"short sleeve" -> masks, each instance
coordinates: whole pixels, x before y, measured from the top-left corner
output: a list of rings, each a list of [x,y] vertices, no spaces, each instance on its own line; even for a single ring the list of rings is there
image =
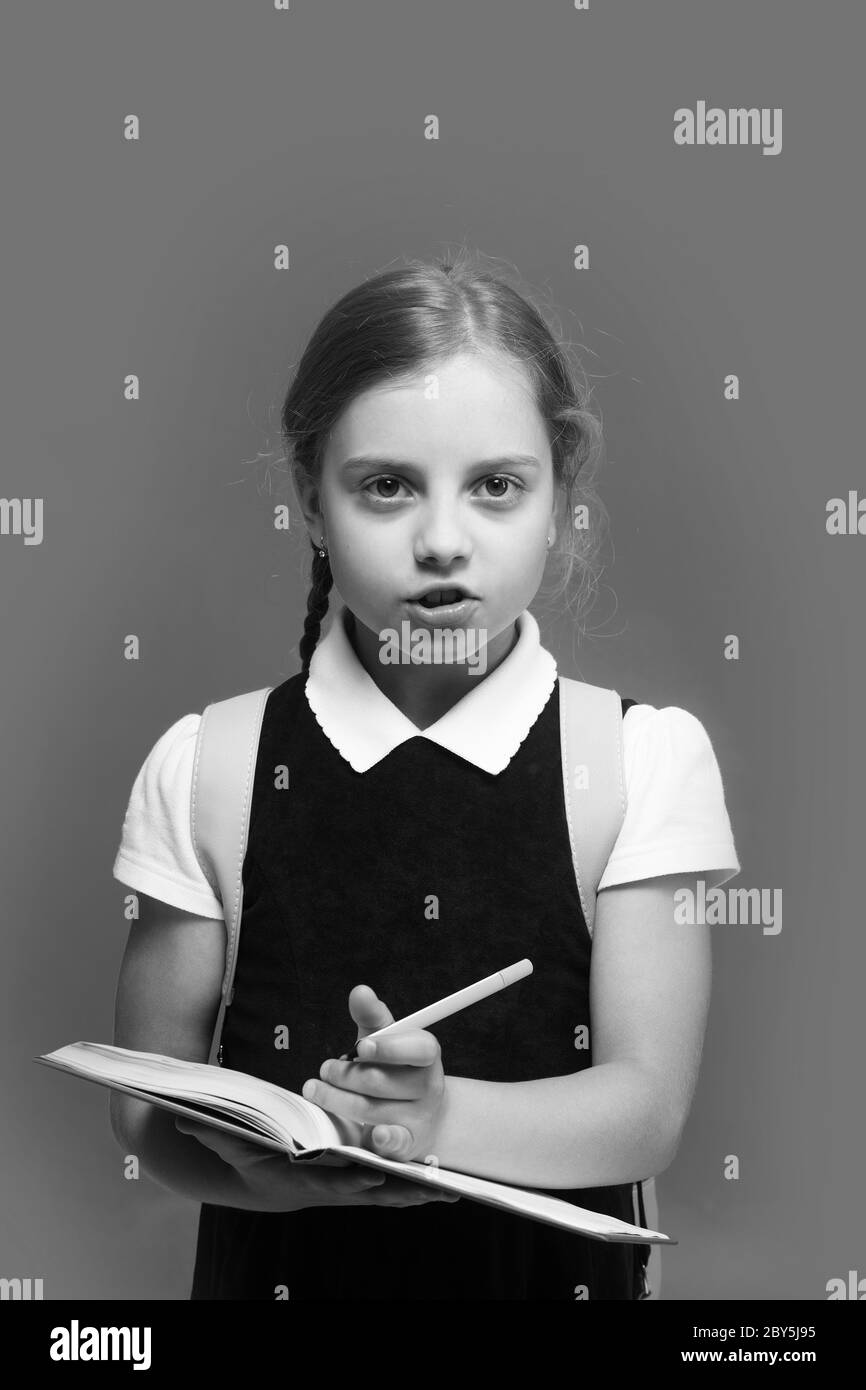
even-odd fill
[[[174,723],[155,743],[135,778],[123,824],[121,842],[113,865],[112,876],[130,887],[197,915],[224,919],[223,906],[200,865],[193,846],[190,824],[191,785],[196,741],[201,715],[189,713]]]
[[[646,878],[676,873],[704,875],[708,887],[716,887],[741,872],[727,811],[721,773],[708,735],[701,722],[688,711],[674,706],[659,708],[640,703],[629,708],[623,720],[623,749],[627,807],[623,824],[599,884],[599,889]]]

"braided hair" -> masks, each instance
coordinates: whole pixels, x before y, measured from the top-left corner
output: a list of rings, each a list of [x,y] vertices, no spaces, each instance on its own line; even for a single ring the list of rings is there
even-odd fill
[[[323,557],[320,548],[311,540],[314,553],[312,565],[312,581],[307,601],[307,612],[304,624],[304,633],[299,646],[303,675],[308,675],[312,655],[319,640],[321,624],[327,612],[329,601],[328,595],[334,583],[327,549]]]
[[[602,422],[591,408],[587,374],[564,340],[555,315],[552,327],[530,290],[511,285],[498,266],[488,271],[487,258],[464,247],[431,264],[411,258],[358,284],[326,311],[304,349],[281,411],[281,429],[296,482],[302,481],[309,495],[319,492],[324,454],[328,440],[344,409],[364,391],[430,371],[460,354],[506,358],[522,367],[547,430],[563,518],[551,556],[562,564],[562,575],[554,596],[566,592],[573,570],[579,572],[578,623],[597,590],[602,535],[608,515],[593,486],[603,450]],[[303,636],[298,646],[303,673],[307,674],[327,610],[333,581],[330,560],[312,540],[314,554]],[[592,525],[576,523],[576,511],[592,514]]]

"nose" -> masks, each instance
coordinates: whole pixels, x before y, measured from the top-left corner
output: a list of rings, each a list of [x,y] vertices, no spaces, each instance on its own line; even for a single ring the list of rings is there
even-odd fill
[[[427,508],[418,526],[414,548],[415,558],[419,564],[435,564],[441,567],[446,567],[467,556],[471,548],[469,537],[463,520],[453,504],[444,501],[437,505]]]

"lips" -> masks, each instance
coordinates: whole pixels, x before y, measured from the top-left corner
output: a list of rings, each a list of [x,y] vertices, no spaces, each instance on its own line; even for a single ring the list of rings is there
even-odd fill
[[[420,603],[424,608],[432,608],[457,604],[470,596],[466,590],[459,586],[430,588],[414,596],[411,601]]]

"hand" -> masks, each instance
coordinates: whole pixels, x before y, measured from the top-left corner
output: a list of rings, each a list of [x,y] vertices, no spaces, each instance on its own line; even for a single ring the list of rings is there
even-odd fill
[[[416,1029],[386,1036],[366,1045],[376,1050],[370,1061],[363,1045],[358,1048],[359,1060],[329,1059],[320,1067],[319,1079],[306,1081],[302,1094],[333,1116],[336,1123],[350,1126],[356,1136],[344,1140],[393,1159],[421,1161],[436,1150],[436,1137],[443,1119],[448,1095],[438,1039],[429,1031]],[[360,1039],[396,1020],[370,987],[357,985],[349,995],[349,1010],[358,1027]]]
[[[287,1211],[322,1205],[371,1205],[387,1207],[409,1207],[437,1200],[459,1200],[455,1196],[440,1189],[396,1177],[346,1161],[338,1166],[292,1161],[287,1156],[233,1134],[184,1116],[176,1116],[175,1127],[215,1152],[232,1169],[235,1179],[230,1205],[241,1209],[261,1211]]]

